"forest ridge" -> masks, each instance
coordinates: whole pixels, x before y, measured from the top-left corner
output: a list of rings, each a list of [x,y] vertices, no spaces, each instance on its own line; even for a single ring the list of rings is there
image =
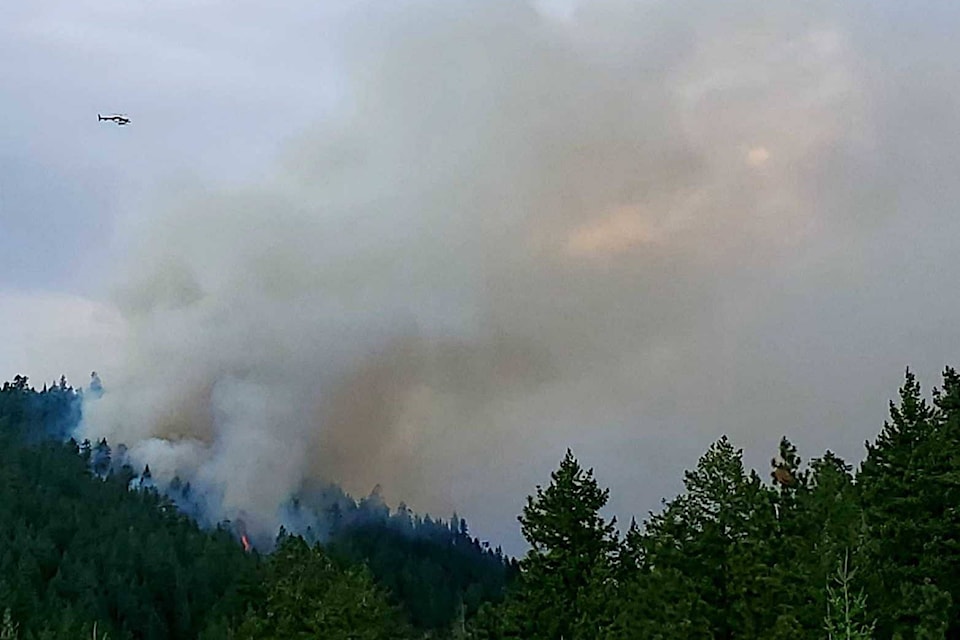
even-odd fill
[[[805,463],[794,445],[784,436],[767,478],[744,468],[741,450],[723,436],[684,474],[684,491],[641,522],[633,521],[621,536],[616,523],[601,516],[610,494],[569,450],[545,486],[536,487],[518,519],[531,550],[518,562],[470,537],[466,520],[439,521],[387,509],[381,502],[338,496],[336,516],[324,531],[280,531],[272,553],[245,552],[229,522],[202,529],[176,495],[162,495],[150,484],[149,469],[137,472],[111,454],[108,443],[77,442],[69,438],[79,419],[81,393],[65,381],[36,391],[22,375],[3,385],[0,396],[0,639],[125,638],[278,639],[301,638],[631,639],[960,638],[960,375],[948,367],[928,398],[910,370],[882,428],[858,469],[829,451]]]

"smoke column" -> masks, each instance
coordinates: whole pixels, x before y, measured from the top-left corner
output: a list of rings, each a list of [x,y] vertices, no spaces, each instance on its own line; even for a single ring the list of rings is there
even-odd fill
[[[757,3],[592,2],[557,12],[514,0],[364,3],[346,14],[336,47],[347,84],[337,107],[285,148],[280,164],[246,187],[184,190],[143,216],[117,284],[116,303],[127,323],[122,366],[99,370],[105,393],[85,405],[84,435],[128,444],[131,458],[149,463],[158,487],[178,476],[209,492],[210,519],[234,517],[243,510],[250,533],[274,531],[284,518],[280,506],[306,483],[332,481],[361,496],[381,482],[386,497],[422,512],[511,517],[558,449],[583,440],[646,443],[633,417],[661,415],[683,401],[683,380],[697,380],[706,399],[724,397],[724,329],[711,320],[737,309],[750,317],[752,274],[775,270],[825,237],[846,233],[857,221],[836,211],[862,198],[857,186],[835,184],[822,168],[869,152],[873,136],[855,51],[828,9]],[[677,436],[697,434],[660,424]]]

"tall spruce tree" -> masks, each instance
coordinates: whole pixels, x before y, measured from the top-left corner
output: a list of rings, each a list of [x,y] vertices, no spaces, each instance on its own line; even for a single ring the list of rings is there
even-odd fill
[[[692,582],[696,595],[707,605],[711,636],[718,638],[743,638],[764,637],[775,626],[779,613],[775,605],[776,587],[770,567],[777,561],[768,539],[776,525],[772,491],[763,486],[757,473],[746,474],[742,462],[742,451],[734,448],[725,435],[709,448],[694,471],[685,473],[685,492],[667,505],[663,513],[653,516],[647,524],[647,560],[655,571],[673,570]]]
[[[775,487],[776,526],[767,538],[773,553],[771,592],[775,597],[771,604],[778,612],[777,622],[770,634],[770,638],[820,637],[826,597],[824,585],[835,570],[836,559],[852,549],[857,549],[861,518],[849,465],[828,450],[822,458],[813,460],[807,470],[801,470],[801,460],[794,445],[785,436],[781,441],[778,457],[772,460],[772,481]]]
[[[810,488],[800,506],[800,516],[805,524],[804,531],[806,536],[805,555],[798,559],[798,579],[803,581],[806,604],[801,606],[800,620],[805,629],[818,629],[814,622],[827,605],[827,593],[823,587],[835,572],[838,558],[852,556],[853,560],[860,558],[862,535],[862,514],[858,503],[850,465],[828,450],[823,457],[811,461]]]
[[[784,436],[780,442],[777,455],[771,462],[771,481],[774,487],[773,501],[775,514],[775,526],[767,532],[763,543],[771,560],[766,605],[775,619],[769,638],[781,639],[801,637],[803,630],[816,628],[822,616],[815,602],[822,585],[811,580],[816,560],[816,549],[820,528],[811,511],[811,473],[801,469],[802,462],[796,447]]]
[[[925,547],[926,570],[939,591],[944,593],[935,596],[928,586],[926,598],[931,599],[937,598],[946,603],[945,594],[950,596],[950,603],[943,605],[947,613],[946,619],[949,637],[960,637],[960,376],[955,369],[948,367],[943,371],[942,388],[933,390],[933,403],[935,411],[936,429],[931,449],[930,490],[929,506],[931,513],[928,533],[930,537]]]
[[[583,470],[569,449],[558,469],[553,472],[548,488],[537,487],[535,496],[529,497],[519,519],[523,534],[532,548],[520,562],[521,571],[518,589],[507,610],[506,636],[534,640],[564,640],[598,638],[607,622],[606,603],[602,595],[612,579],[612,558],[617,546],[614,522],[607,522],[599,512],[607,504],[609,491],[600,488],[591,470]]]
[[[948,425],[957,393],[955,375],[947,371],[945,390],[937,394],[937,404],[931,407],[922,396],[920,384],[908,369],[898,405],[890,402],[890,417],[874,444],[867,443],[867,456],[857,476],[857,480],[866,528],[864,575],[868,591],[878,617],[876,634],[880,639],[944,637],[942,630],[949,628],[951,638],[960,630],[950,589],[958,580],[952,572],[958,560],[956,502],[960,455]]]

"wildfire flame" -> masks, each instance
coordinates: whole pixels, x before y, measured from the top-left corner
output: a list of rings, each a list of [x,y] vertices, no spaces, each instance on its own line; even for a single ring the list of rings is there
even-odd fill
[[[247,537],[246,534],[241,534],[241,541],[243,545],[245,551],[248,552],[251,550],[251,546]]]

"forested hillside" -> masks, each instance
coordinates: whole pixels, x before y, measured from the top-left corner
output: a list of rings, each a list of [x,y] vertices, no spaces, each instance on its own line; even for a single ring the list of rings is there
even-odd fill
[[[516,569],[502,554],[469,537],[465,521],[443,522],[402,510],[392,513],[375,495],[357,502],[335,487],[324,488],[327,500],[339,514],[334,527],[317,537],[315,528],[305,527],[304,538],[281,531],[272,553],[246,552],[229,521],[203,531],[189,515],[195,508],[184,485],[166,497],[153,488],[148,468],[133,470],[121,444],[78,442],[67,438],[78,422],[83,394],[63,381],[36,391],[21,375],[0,388],[0,609],[3,638],[89,638],[94,628],[112,638],[279,638],[304,637],[411,638],[445,634],[474,613],[482,603],[502,600],[506,582]]]
[[[622,527],[601,517],[609,491],[568,452],[546,486],[537,488],[518,519],[531,549],[518,565],[470,538],[465,521],[442,522],[418,517],[402,507],[393,513],[374,495],[360,502],[337,500],[338,524],[315,540],[281,531],[274,551],[246,553],[230,528],[200,529],[176,504],[142,482],[144,474],[105,460],[107,445],[63,441],[78,410],[78,394],[64,382],[36,392],[19,376],[0,391],[0,606],[3,638],[80,638],[96,632],[114,638],[514,638],[518,639],[753,638],[960,638],[960,376],[949,367],[929,400],[910,372],[885,424],[858,470],[829,451],[805,463],[787,437],[783,439],[767,478],[744,468],[741,451],[725,437],[713,444],[684,478],[685,490],[645,520]]]
[[[92,448],[52,438],[39,439],[39,432],[60,435],[61,418],[77,409],[77,394],[64,384],[39,392],[27,388],[25,379],[19,377],[0,392],[0,559],[0,607],[6,612],[8,628],[19,627],[22,638],[89,638],[94,621],[112,638],[154,638],[195,637],[214,618],[241,614],[256,582],[257,558],[246,555],[225,530],[203,532],[155,492],[128,489],[134,472],[128,467],[101,479],[91,471]]]

